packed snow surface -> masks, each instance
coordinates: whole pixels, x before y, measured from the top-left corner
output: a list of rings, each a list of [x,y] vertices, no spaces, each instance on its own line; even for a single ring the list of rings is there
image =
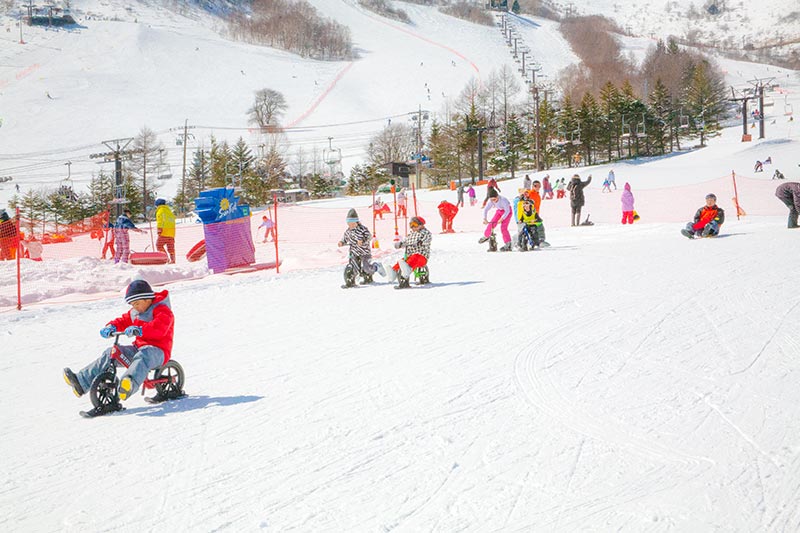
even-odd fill
[[[346,198],[281,208],[283,269],[231,276],[213,275],[182,257],[201,234],[200,226],[179,228],[178,265],[146,268],[111,264],[90,256],[51,258],[23,270],[35,292],[19,312],[13,309],[15,264],[0,263],[0,338],[4,356],[0,361],[0,530],[5,531],[655,531],[795,531],[800,529],[800,388],[797,272],[800,230],[786,230],[786,209],[774,196],[773,168],[780,168],[789,180],[800,181],[797,133],[788,117],[777,113],[766,140],[740,143],[741,128],[732,126],[706,148],[661,158],[577,169],[582,178],[593,175],[584,210],[595,226],[569,228],[567,200],[544,200],[542,210],[551,247],[531,252],[489,253],[477,241],[483,228],[480,208],[465,206],[455,219],[456,234],[438,234],[437,202],[456,199],[453,191],[419,191],[419,211],[434,234],[430,284],[399,291],[377,275],[375,285],[341,290],[345,251],[335,245],[345,227],[343,212],[355,206],[367,221],[370,198]],[[74,398],[60,376],[63,366],[79,370],[110,344],[97,334],[106,322],[124,312],[123,287],[135,276],[144,276],[159,290],[169,290],[176,318],[174,357],[187,370],[186,398],[155,406],[134,395],[123,412],[90,421],[77,416],[90,400]],[[712,191],[728,215],[719,238],[689,241],[678,232]],[[631,226],[620,225],[619,192],[601,193],[601,181],[612,167],[619,187],[631,182],[641,220]],[[383,246],[375,254],[388,266],[400,255],[391,245],[393,220],[377,223]],[[500,183],[501,193],[512,198],[525,172]],[[737,220],[731,172],[736,172],[740,205],[748,214]],[[762,175],[752,173],[754,160],[773,160]],[[570,177],[574,169],[550,170],[551,178]],[[270,260],[270,248],[258,243],[258,259]],[[782,73],[795,95],[797,73]],[[729,64],[730,76],[743,69],[765,67]],[[304,231],[315,238],[298,243]]]

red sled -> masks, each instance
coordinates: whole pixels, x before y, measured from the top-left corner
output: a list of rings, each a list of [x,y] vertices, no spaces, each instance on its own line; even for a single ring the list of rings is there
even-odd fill
[[[129,256],[129,263],[135,265],[160,265],[167,264],[169,261],[168,255],[163,252],[131,252]]]
[[[186,257],[189,262],[194,262],[198,261],[203,258],[206,254],[205,240],[201,240],[195,245],[187,252]]]

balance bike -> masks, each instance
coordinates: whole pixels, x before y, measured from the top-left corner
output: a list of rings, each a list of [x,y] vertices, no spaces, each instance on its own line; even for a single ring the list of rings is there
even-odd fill
[[[111,358],[108,367],[95,378],[89,392],[90,398],[94,408],[89,411],[81,411],[81,415],[88,418],[99,416],[124,409],[119,400],[118,391],[119,381],[117,377],[117,368],[121,366],[127,369],[132,361],[119,349],[119,338],[125,334],[122,332],[113,332],[115,340],[110,354]],[[179,398],[186,395],[183,389],[185,378],[184,370],[176,360],[170,360],[165,364],[148,372],[148,376],[142,384],[142,395],[148,389],[156,389],[155,397],[144,399],[149,403],[156,403]]]

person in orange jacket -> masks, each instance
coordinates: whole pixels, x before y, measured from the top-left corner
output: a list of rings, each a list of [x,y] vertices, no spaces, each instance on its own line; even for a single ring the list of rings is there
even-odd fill
[[[452,226],[454,218],[458,212],[458,208],[455,204],[442,200],[438,206],[439,213],[442,219],[442,233],[454,233]]]

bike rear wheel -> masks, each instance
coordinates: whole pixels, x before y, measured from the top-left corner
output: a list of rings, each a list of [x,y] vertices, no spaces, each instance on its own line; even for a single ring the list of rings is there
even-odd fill
[[[157,397],[161,397],[165,399],[172,399],[180,397],[184,394],[183,387],[185,380],[185,374],[183,369],[177,361],[170,360],[163,366],[155,370],[154,380],[166,379],[167,381],[163,383],[156,383],[155,388],[157,393]]]

